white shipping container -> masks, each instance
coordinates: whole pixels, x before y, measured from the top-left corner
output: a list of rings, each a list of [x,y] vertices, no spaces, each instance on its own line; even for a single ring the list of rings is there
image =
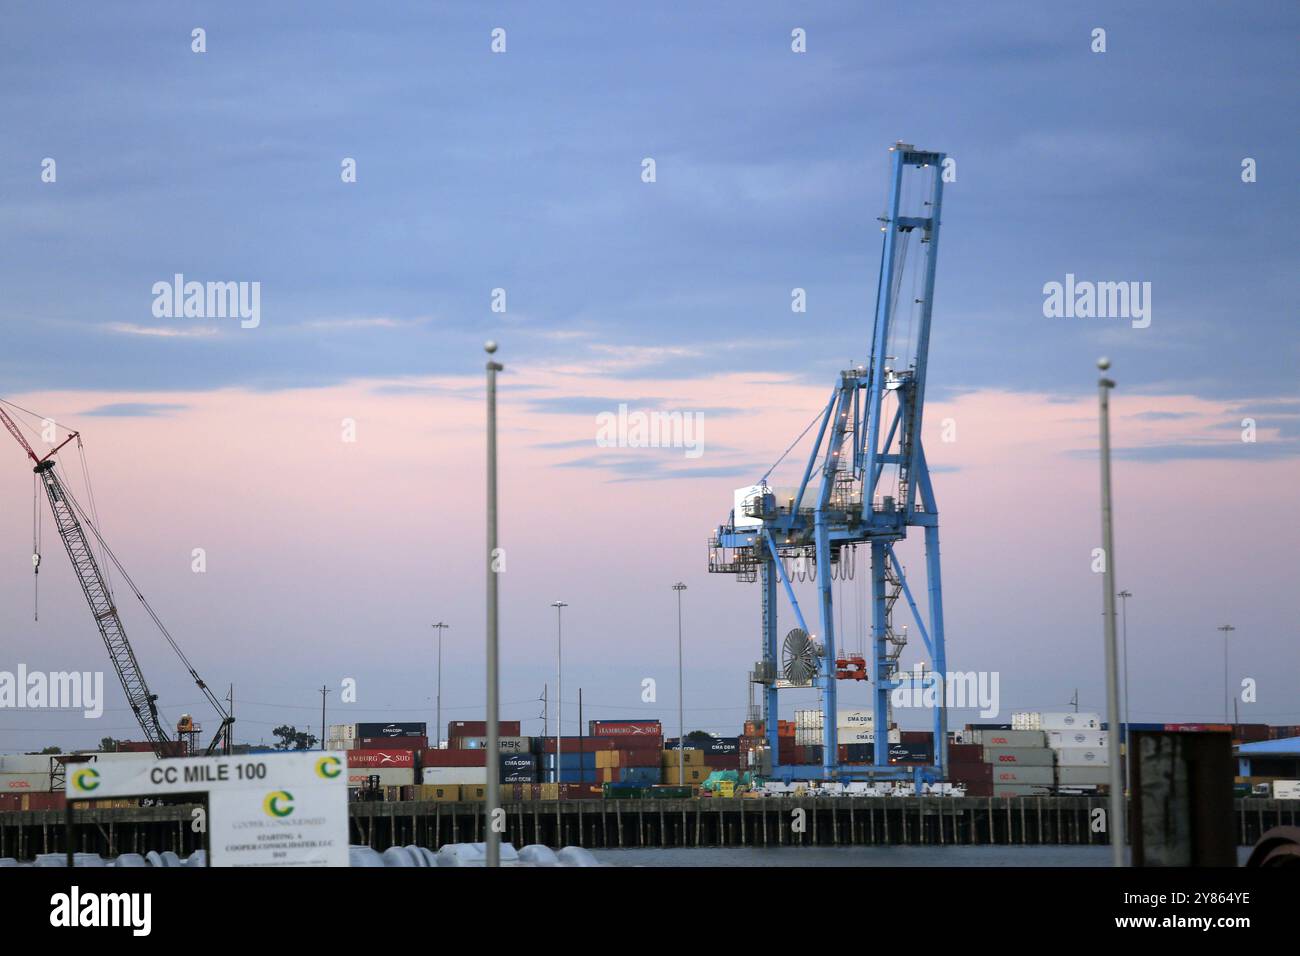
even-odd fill
[[[329,725],[328,730],[328,737],[339,739],[356,739],[356,723],[349,723],[347,724],[337,724]]]
[[[330,737],[327,742],[327,750],[334,751],[345,751],[357,749],[355,738],[336,738]]]
[[[837,727],[872,728],[874,725],[874,715],[872,711],[862,710],[850,710],[840,709],[837,714]]]
[[[89,758],[91,762],[100,764],[113,763],[148,762],[158,760],[154,752],[114,752],[112,753],[102,753],[75,755]]]
[[[1083,747],[1067,747],[1055,750],[1057,766],[1068,767],[1086,767],[1090,766],[1109,767],[1109,754],[1107,750],[1103,749]]]
[[[1110,768],[1103,766],[1057,766],[1056,771],[1058,786],[1092,786],[1109,784]]]
[[[1294,780],[1275,780],[1273,783],[1273,798],[1280,800],[1300,800],[1300,781]]]
[[[0,773],[20,773],[18,774],[49,772],[51,761],[49,755],[8,755],[0,756]]]
[[[48,771],[44,773],[12,773],[0,772],[0,793],[51,792],[51,776]]]
[[[467,784],[487,785],[487,767],[424,767],[422,773],[422,780],[423,784],[442,785],[457,785]]]
[[[380,786],[403,786],[412,785],[415,781],[413,768],[349,768],[347,786],[352,787],[366,787],[371,775],[378,775]]]
[[[1048,746],[1057,749],[1072,747],[1078,747],[1098,749],[1105,749],[1108,745],[1107,732],[1098,730],[1076,730],[1072,731],[1046,731]]]
[[[796,710],[794,715],[796,729],[816,729],[820,730],[823,726],[823,716],[821,710]]]
[[[875,734],[873,729],[847,728],[837,728],[837,738],[839,744],[875,744]],[[891,744],[901,743],[901,731],[896,728],[889,730],[888,739]]]

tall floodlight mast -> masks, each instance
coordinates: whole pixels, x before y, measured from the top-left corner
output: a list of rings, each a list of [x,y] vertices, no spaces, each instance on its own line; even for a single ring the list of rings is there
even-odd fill
[[[716,530],[710,544],[710,572],[735,573],[741,581],[762,580],[762,657],[750,677],[763,688],[764,731],[771,750],[773,776],[791,779],[798,769],[779,765],[778,692],[795,688],[817,687],[821,694],[824,778],[942,780],[947,764],[946,669],[940,569],[937,506],[921,439],[929,339],[937,257],[945,155],[900,143],[893,145],[888,210],[881,220],[884,239],[868,364],[842,371],[821,414],[814,444],[797,488],[775,490],[766,484],[772,468],[756,484],[736,491],[730,520]],[[935,750],[928,766],[898,766],[889,764],[888,725],[891,693],[900,686],[922,691],[937,702],[934,711]],[[837,628],[832,581],[853,577],[857,545],[869,548],[871,577],[870,667],[847,651]],[[874,764],[865,767],[842,765],[838,758],[837,681],[869,679],[873,685]],[[912,675],[898,672],[898,654],[904,639],[891,623],[892,609],[899,596],[907,600],[931,666]],[[913,527],[924,529],[929,614],[922,616],[895,547]],[[791,579],[816,581],[819,630],[808,627]],[[787,634],[783,652],[777,625],[779,594],[783,592],[802,634]]]

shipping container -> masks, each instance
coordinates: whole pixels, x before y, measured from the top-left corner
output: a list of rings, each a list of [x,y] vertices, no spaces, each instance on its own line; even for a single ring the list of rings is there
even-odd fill
[[[1059,749],[1068,747],[1102,749],[1108,746],[1106,731],[1092,730],[1077,730],[1073,731],[1046,731],[1048,745],[1054,749]]]
[[[702,783],[712,773],[712,768],[707,766],[699,767],[686,766],[684,775],[679,774],[679,768],[676,765],[662,769],[662,783],[672,786]]]
[[[563,752],[596,752],[602,750],[650,750],[657,753],[663,749],[663,738],[659,736],[616,736],[599,737],[562,737],[561,742]],[[556,737],[551,736],[541,739],[540,752],[555,754],[557,747]]]
[[[992,767],[992,779],[994,784],[998,786],[1014,784],[1041,786],[1051,786],[1055,783],[1054,770],[1051,766],[1009,766],[1005,765],[993,766]]]
[[[362,737],[357,739],[355,749],[368,750],[403,749],[414,750],[428,749],[428,739],[423,736],[380,736],[376,737]]]
[[[707,741],[698,738],[688,741],[687,748],[697,750],[710,755],[719,754],[731,754],[738,753],[740,748],[740,737],[717,737]],[[678,747],[677,738],[665,740],[663,749],[675,751]]]
[[[1016,784],[1008,784],[1000,785],[995,783],[992,788],[992,797],[1018,797],[1050,795],[1052,791],[1051,787],[1043,786]]]
[[[455,738],[464,736],[473,737],[485,737],[487,733],[487,721],[451,721],[448,726],[447,738],[449,742]],[[498,721],[498,736],[521,736],[521,725],[519,721]]]
[[[984,761],[992,765],[1045,766],[1052,766],[1054,759],[1054,752],[1047,747],[1033,748],[998,748],[985,746],[984,751]]]
[[[396,768],[401,769],[414,767],[415,752],[411,750],[369,750],[364,749],[347,751],[347,765],[350,769],[371,768]]]
[[[427,737],[427,725],[422,722],[393,722],[391,723],[357,723],[352,734],[341,734],[337,736],[351,736],[359,739],[366,738],[391,737]]]
[[[659,721],[629,720],[591,720],[589,724],[589,734],[594,737],[632,737],[639,736],[662,737],[662,726]]]
[[[524,754],[532,752],[532,738],[523,736],[498,736],[498,752]],[[451,743],[454,749],[484,749],[487,745],[487,737],[467,736],[452,738]]]
[[[424,801],[445,802],[454,802],[460,800],[460,785],[438,785],[422,784],[415,787],[415,799]]]
[[[1049,713],[1025,712],[1012,714],[1012,728],[1028,730],[1056,730],[1101,729],[1101,719],[1099,714],[1092,713],[1059,712]]]
[[[948,757],[950,765],[956,765],[968,763],[983,763],[983,748],[979,743],[974,744],[950,744],[948,748]]]
[[[1057,766],[1056,771],[1057,784],[1061,786],[1076,785],[1104,785],[1109,783],[1110,768],[1103,766]]]
[[[486,799],[486,784],[473,784],[471,785],[462,785],[460,789],[461,791],[461,800],[466,801],[481,801]]]
[[[48,770],[43,773],[10,773],[0,772],[0,793],[51,792],[52,775]]]
[[[1109,766],[1109,754],[1108,750],[1084,747],[1080,748],[1069,747],[1056,750],[1056,761],[1059,766],[1075,767],[1082,766]]]
[[[1272,788],[1273,798],[1279,800],[1300,800],[1300,781],[1294,780],[1275,780],[1272,784]]]
[[[421,766],[426,767],[486,767],[486,752],[480,749],[475,750],[426,749],[420,752]]]
[[[1046,745],[1045,731],[1040,730],[986,730],[975,733],[975,740],[986,747],[998,747],[1007,748],[1031,747],[1040,748]]]
[[[336,724],[328,725],[328,731],[327,736],[331,738],[347,739],[357,737],[357,726],[354,722],[347,724]]]
[[[474,767],[452,766],[425,766],[421,773],[421,782],[425,785],[441,785],[486,784],[487,770],[485,765]]]
[[[378,775],[380,787],[396,787],[413,785],[415,781],[414,769],[408,767],[403,769],[391,768],[348,768],[348,786],[363,788],[367,786],[370,777]]]

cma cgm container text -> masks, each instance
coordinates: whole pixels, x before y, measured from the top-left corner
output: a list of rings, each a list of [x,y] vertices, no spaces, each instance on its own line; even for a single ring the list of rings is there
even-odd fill
[[[422,722],[395,722],[393,723],[357,723],[352,737],[359,738],[388,737],[420,737],[427,736],[427,725]],[[350,736],[343,733],[337,736]],[[335,725],[347,727],[347,725]]]

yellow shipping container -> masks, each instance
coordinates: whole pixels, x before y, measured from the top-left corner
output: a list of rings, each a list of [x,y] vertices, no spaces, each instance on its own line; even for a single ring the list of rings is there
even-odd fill
[[[597,769],[601,769],[614,768],[618,766],[618,751],[610,750],[602,750],[595,753],[595,765]]]
[[[559,800],[559,784],[555,783],[544,783],[540,785],[540,798],[544,800]]]
[[[708,766],[699,767],[686,766],[684,779],[679,773],[678,767],[674,765],[663,769],[663,783],[667,785],[686,785],[702,783],[712,771]]]
[[[700,767],[705,765],[705,751],[688,748],[682,751],[684,758],[683,762],[686,767]],[[677,750],[665,750],[662,754],[662,768],[677,767],[679,762]]]
[[[415,788],[417,801],[455,802],[461,799],[461,785],[419,785]]]
[[[486,799],[486,785],[461,785],[460,790],[460,799],[467,801],[477,801]]]

